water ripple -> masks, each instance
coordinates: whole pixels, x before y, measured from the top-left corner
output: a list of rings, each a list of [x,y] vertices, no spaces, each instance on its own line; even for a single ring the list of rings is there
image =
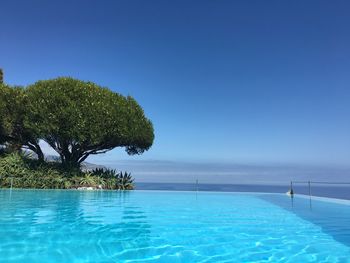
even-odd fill
[[[342,206],[342,213],[319,217],[315,211],[310,220],[299,216],[295,206],[293,211],[279,205],[277,201],[285,197],[281,195],[270,195],[274,202],[258,195],[244,194],[224,194],[157,192],[125,192],[44,191],[14,190],[9,198],[8,190],[0,190],[0,263],[37,262],[68,262],[72,263],[91,262],[101,263],[114,262],[249,262],[328,262],[350,262],[350,249],[346,242],[340,242],[330,233],[337,233],[342,228],[342,240],[350,240],[350,229],[348,225],[350,214],[350,206]],[[334,209],[333,205],[327,204],[325,209]],[[325,232],[325,223],[328,228]]]

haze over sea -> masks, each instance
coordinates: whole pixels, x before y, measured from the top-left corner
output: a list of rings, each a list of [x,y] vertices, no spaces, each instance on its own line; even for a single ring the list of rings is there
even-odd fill
[[[349,182],[349,184],[341,184],[337,185],[317,183],[311,183],[311,194],[317,196],[329,197],[345,199],[350,199],[350,183],[349,178],[350,170],[347,166],[342,167],[336,166],[324,166],[288,164],[243,164],[203,162],[194,163],[186,162],[158,161],[153,160],[143,161],[131,161],[127,160],[114,162],[115,161],[106,162],[106,158],[104,164],[115,169],[131,171],[135,178],[136,184],[136,189],[143,190],[152,190],[219,191],[270,192],[283,193],[290,189],[290,181],[310,182],[338,182],[340,183]],[[309,194],[308,183],[295,183],[293,187],[296,194]]]

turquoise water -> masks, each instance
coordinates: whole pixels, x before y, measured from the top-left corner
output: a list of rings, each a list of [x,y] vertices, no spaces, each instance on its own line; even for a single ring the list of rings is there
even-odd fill
[[[316,200],[310,205],[309,199],[295,197],[292,204],[290,198],[281,194],[212,193],[144,191],[123,192],[99,191],[13,190],[0,190],[0,262],[71,262],[94,262],[98,263],[117,262],[289,262],[297,263],[310,262],[350,262],[350,205]]]

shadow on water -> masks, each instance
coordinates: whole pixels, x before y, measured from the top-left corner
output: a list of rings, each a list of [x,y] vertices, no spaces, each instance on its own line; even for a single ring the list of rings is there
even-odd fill
[[[305,198],[296,196],[293,199],[286,195],[278,194],[265,194],[260,196],[260,198],[278,206],[295,214],[301,218],[321,227],[324,233],[331,235],[336,240],[350,247],[350,205],[348,205],[324,201],[316,200],[309,197]]]

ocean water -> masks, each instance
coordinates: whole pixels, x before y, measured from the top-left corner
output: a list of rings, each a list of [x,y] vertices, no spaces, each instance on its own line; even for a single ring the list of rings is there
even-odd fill
[[[285,193],[289,190],[290,186],[289,184],[281,185],[255,184],[206,184],[200,183],[197,185],[194,183],[160,183],[144,182],[136,183],[136,188],[140,190],[161,190],[184,191],[196,191],[197,189],[200,191],[232,192],[252,192],[275,193]],[[333,185],[311,184],[311,195],[316,196],[344,199],[350,200],[350,184],[344,185]],[[309,190],[307,184],[295,184],[293,187],[295,193],[309,195]]]
[[[311,200],[300,195],[292,199],[284,194],[200,192],[162,191],[132,191],[128,192],[104,191],[48,190],[0,190],[0,262],[50,263],[63,262],[94,262],[98,263],[117,262],[261,262],[350,262],[350,202],[337,202],[333,200]]]

